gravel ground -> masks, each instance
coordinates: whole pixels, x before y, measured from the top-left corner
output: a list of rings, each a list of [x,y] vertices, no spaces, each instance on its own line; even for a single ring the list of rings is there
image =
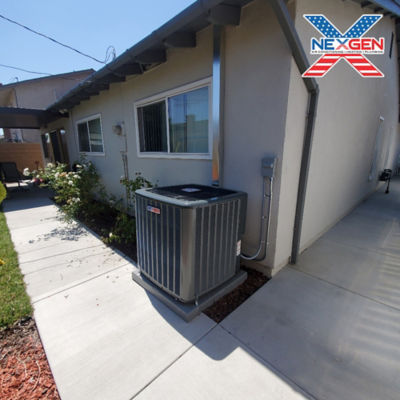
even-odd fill
[[[0,399],[9,400],[59,400],[60,398],[41,343],[34,320],[31,318],[27,318],[18,322],[11,327],[0,331]]]

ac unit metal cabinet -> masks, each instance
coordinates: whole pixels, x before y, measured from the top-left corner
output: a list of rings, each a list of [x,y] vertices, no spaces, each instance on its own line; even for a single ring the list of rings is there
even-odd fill
[[[245,193],[219,188],[193,184],[136,190],[136,213],[138,264],[142,274],[171,295],[183,302],[192,302],[204,294],[221,285],[239,272],[240,238],[244,231],[247,196]]]

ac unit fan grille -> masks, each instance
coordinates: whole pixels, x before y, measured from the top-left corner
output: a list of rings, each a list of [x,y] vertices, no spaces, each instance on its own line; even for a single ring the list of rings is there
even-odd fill
[[[138,239],[138,261],[142,272],[150,278],[160,284],[169,291],[175,295],[180,296],[181,242],[181,224],[182,210],[176,207],[141,198],[138,195],[136,199]],[[147,206],[151,206],[160,209],[160,214],[147,211]]]
[[[196,211],[196,222],[195,265],[196,277],[195,290],[198,297],[223,282],[236,274],[236,239],[238,236],[239,222],[240,200],[224,202],[207,207],[198,208]]]

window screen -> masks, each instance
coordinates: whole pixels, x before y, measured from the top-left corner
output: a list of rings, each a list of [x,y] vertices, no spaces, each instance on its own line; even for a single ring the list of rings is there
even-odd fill
[[[137,107],[137,115],[140,152],[154,152],[190,154],[209,154],[209,88],[206,86],[197,89],[172,96],[167,96],[157,102]]]
[[[168,98],[170,146],[171,153],[208,153],[208,87],[204,87],[196,90]]]
[[[140,107],[138,109],[138,118],[140,141],[140,152],[168,152],[167,142],[166,121],[166,110],[165,101],[163,101]]]

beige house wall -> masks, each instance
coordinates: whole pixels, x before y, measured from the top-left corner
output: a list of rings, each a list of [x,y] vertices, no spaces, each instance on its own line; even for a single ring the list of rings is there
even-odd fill
[[[319,79],[320,92],[306,200],[301,246],[304,249],[323,233],[350,211],[369,194],[377,188],[379,171],[393,166],[397,143],[399,139],[398,120],[398,99],[399,76],[396,46],[393,47],[393,56],[389,58],[389,46],[392,32],[395,31],[394,20],[387,16],[371,29],[367,36],[385,37],[386,51],[385,55],[367,57],[386,75],[384,79],[366,79],[361,77],[342,61],[331,70],[324,79]],[[296,28],[307,51],[312,36],[318,36],[318,32],[302,17],[304,13],[325,14],[342,32],[352,25],[363,13],[368,11],[351,1],[333,0],[297,0]],[[290,95],[296,103],[304,102],[302,94],[291,88]],[[369,180],[370,171],[375,151],[377,152],[377,162],[376,169]],[[309,56],[311,63],[316,61],[317,56]],[[376,139],[381,124],[380,139]],[[381,115],[385,120],[380,123]],[[290,152],[286,155],[292,157]]]
[[[245,251],[252,252],[257,248],[260,222],[262,193],[261,158],[272,153],[278,156],[277,177],[274,187],[279,194],[280,175],[289,81],[291,55],[282,33],[266,1],[257,0],[242,9],[240,26],[226,27],[225,32],[223,57],[225,67],[224,148],[223,183],[225,187],[248,192],[247,222],[243,245]],[[87,155],[94,162],[108,190],[119,197],[125,195],[119,179],[123,172],[121,153],[125,147],[125,139],[112,133],[112,125],[124,123],[124,131],[127,135],[129,171],[132,178],[137,171],[159,185],[190,183],[211,184],[211,159],[202,160],[154,158],[138,157],[134,108],[134,103],[155,94],[212,76],[212,28],[208,27],[197,34],[197,47],[190,49],[173,49],[167,51],[167,62],[142,75],[128,78],[126,82],[111,85],[109,90],[82,103],[71,111],[67,136],[71,161],[79,158],[76,133],[76,122],[91,115],[101,113],[105,152],[104,156]],[[272,210],[271,233],[273,238],[276,231],[279,200],[277,195],[273,201]],[[263,265],[272,265],[274,259],[275,241],[271,239],[271,246]]]
[[[301,160],[308,104],[308,93],[295,63],[292,59],[291,64],[290,85],[285,134],[282,162],[281,189],[279,195],[279,203],[278,226],[276,238],[276,250],[272,273],[276,273],[279,269],[287,264],[291,253],[298,185]]]
[[[60,99],[63,95],[91,74],[93,70],[86,70],[76,72],[25,81],[18,82],[10,85],[0,86],[0,105],[6,107],[30,108],[35,109],[43,109]],[[21,140],[27,143],[40,143],[40,130],[36,129],[19,129],[13,128],[10,129],[12,137],[16,136]]]
[[[259,264],[263,266],[273,266],[276,241],[275,242],[280,204],[279,192],[281,184],[282,155],[289,85],[291,54],[277,20],[267,2],[260,0],[252,3],[242,10],[240,26],[227,28],[226,33],[225,70],[225,129],[224,148],[225,156],[223,184],[228,187],[249,193],[247,211],[246,232],[243,242],[243,249],[246,254],[254,254],[258,246],[261,215],[263,180],[261,173],[261,161],[263,157],[273,155],[277,156],[276,177],[273,187],[273,198],[271,207],[270,242],[266,259]]]
[[[127,137],[128,160],[131,179],[136,172],[141,172],[146,178],[159,185],[177,184],[190,182],[207,184],[211,183],[211,159],[205,160],[138,157],[134,105],[137,101],[204,78],[211,77],[212,71],[212,29],[205,29],[197,34],[197,47],[190,49],[172,49],[167,52],[168,61],[149,71],[140,76],[127,77],[127,82],[111,84],[110,89],[90,98],[90,101],[84,101],[72,110],[68,132],[68,141],[71,160],[79,159],[78,146],[76,132],[76,121],[100,113],[103,133],[105,155],[87,155],[87,158],[94,162],[109,191],[118,196],[124,196],[123,188],[119,181],[123,171],[121,152],[125,150],[125,138],[114,134],[112,130],[113,125],[123,123],[123,130]]]

